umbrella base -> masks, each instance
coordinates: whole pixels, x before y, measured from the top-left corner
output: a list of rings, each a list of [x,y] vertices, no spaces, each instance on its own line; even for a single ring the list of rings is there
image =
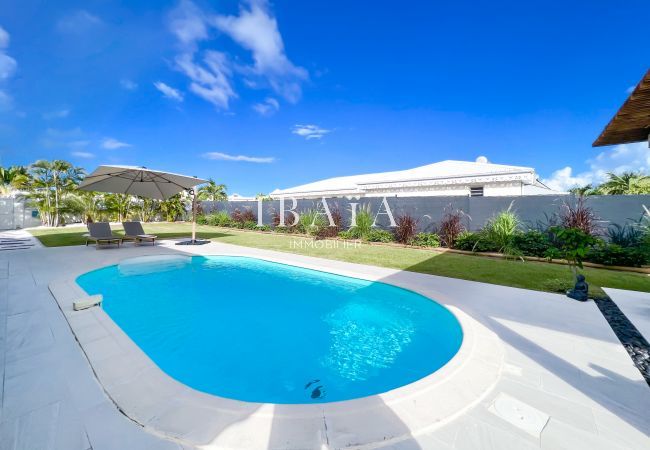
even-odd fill
[[[207,240],[194,240],[190,239],[190,240],[178,242],[174,245],[202,245],[207,244],[211,241]]]

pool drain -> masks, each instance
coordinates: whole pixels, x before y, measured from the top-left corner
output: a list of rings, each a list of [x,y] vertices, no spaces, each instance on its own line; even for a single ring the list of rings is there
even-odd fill
[[[311,391],[310,395],[311,399],[319,399],[324,398],[326,392],[325,391],[322,385],[315,385],[321,381],[319,379],[315,379],[310,381],[305,385],[304,389],[307,390],[311,388],[312,388]]]

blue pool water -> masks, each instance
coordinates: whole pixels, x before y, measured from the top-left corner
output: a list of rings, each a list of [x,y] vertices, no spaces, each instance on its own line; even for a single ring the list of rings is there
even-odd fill
[[[195,389],[220,396],[244,401],[292,404],[339,401],[381,393],[418,380],[440,368],[456,354],[462,341],[461,327],[453,314],[439,304],[413,292],[383,283],[373,282],[244,257],[170,257],[140,257],[78,276],[77,283],[90,294],[103,294],[105,311],[160,368],[173,378]]]

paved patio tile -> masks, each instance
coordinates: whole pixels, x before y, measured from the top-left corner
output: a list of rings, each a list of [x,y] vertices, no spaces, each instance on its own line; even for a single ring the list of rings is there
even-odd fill
[[[431,424],[430,431],[408,437],[385,447],[401,450],[463,448],[473,449],[584,448],[650,448],[650,418],[647,413],[650,391],[594,303],[572,302],[561,296],[405,272],[217,244],[189,250],[201,253],[232,253],[270,257],[342,273],[365,273],[383,281],[415,287],[417,291],[462,309],[494,333],[506,352],[500,381],[481,401],[444,425]],[[35,250],[0,258],[0,358],[5,351],[7,357],[0,370],[4,385],[0,392],[0,449],[9,448],[114,449],[189,449],[190,445],[174,442],[154,433],[150,425],[176,426],[178,436],[193,434],[196,411],[175,409],[173,396],[146,402],[169,389],[169,379],[145,365],[138,368],[138,354],[126,352],[128,337],[108,338],[92,310],[80,312],[63,309],[81,341],[88,345],[87,355],[98,370],[124,382],[115,400],[131,405],[150,418],[146,429],[121,414],[99,384],[57,304],[46,290],[51,281],[69,279],[71,275],[109,264],[131,256],[178,253],[176,246],[130,247],[113,251],[97,251],[83,247]],[[505,393],[551,416],[538,439],[487,410],[498,393]],[[285,449],[281,427],[267,429],[264,420],[255,436],[241,436],[247,425],[247,413],[233,422],[218,414],[214,416],[216,442]],[[306,431],[302,439],[311,446],[327,435],[315,418],[294,425]],[[369,417],[380,436],[383,424],[399,424],[400,408],[386,408],[384,417]],[[338,418],[328,423],[328,433],[355,433]],[[129,382],[139,376],[152,380],[144,392]],[[448,396],[472,396],[472,385],[447,392]],[[331,438],[330,448],[341,448],[344,439]],[[207,408],[204,418],[213,412]]]

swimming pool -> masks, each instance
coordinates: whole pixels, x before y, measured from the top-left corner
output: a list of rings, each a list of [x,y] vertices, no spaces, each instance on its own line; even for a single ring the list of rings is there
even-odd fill
[[[456,354],[463,339],[461,327],[455,317],[446,308],[416,293],[387,284],[363,280],[245,257],[220,256],[200,257],[158,257],[137,258],[87,273],[77,278],[77,283],[90,294],[103,293],[105,311],[160,368],[173,378],[197,390],[228,398],[252,402],[292,404],[322,403],[363,397],[388,391],[423,378],[440,368]]]

